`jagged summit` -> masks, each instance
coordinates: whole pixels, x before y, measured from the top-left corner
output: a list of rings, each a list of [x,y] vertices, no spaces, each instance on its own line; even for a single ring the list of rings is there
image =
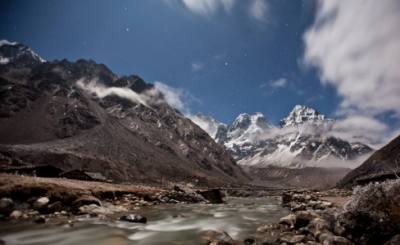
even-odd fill
[[[42,58],[31,49],[27,46],[23,44],[15,42],[11,42],[7,40],[0,40],[0,65],[15,64],[21,66],[35,65],[39,63],[45,62],[46,61]]]
[[[332,119],[326,119],[325,115],[320,114],[318,111],[310,107],[303,105],[295,105],[291,112],[289,113],[287,117],[283,118],[280,122],[280,126],[283,127],[296,126],[305,122],[322,122],[326,120],[330,121]]]
[[[233,131],[237,129],[241,129],[243,130],[247,129],[252,126],[254,127],[258,127],[264,129],[270,128],[272,126],[261,112],[256,112],[256,113],[252,115],[245,113],[240,114],[233,122],[229,127],[229,131]]]
[[[218,143],[222,144],[231,151],[234,157],[241,165],[249,166],[268,166],[270,165],[282,167],[299,168],[310,166],[327,167],[354,167],[347,162],[371,152],[371,148],[359,142],[349,142],[334,137],[329,133],[335,121],[326,117],[313,108],[302,105],[296,105],[286,118],[281,120],[281,127],[277,127],[268,122],[263,113],[256,113],[252,115],[246,113],[242,113],[229,125],[216,126],[214,131],[210,134]],[[198,123],[205,131],[209,132],[207,128]],[[216,119],[207,117],[209,122]]]

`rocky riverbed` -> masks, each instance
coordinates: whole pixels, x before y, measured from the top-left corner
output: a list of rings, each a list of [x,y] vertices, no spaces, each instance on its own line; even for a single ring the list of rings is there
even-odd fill
[[[341,245],[360,244],[364,245],[373,244],[383,244],[387,245],[392,244],[400,244],[400,180],[394,180],[381,183],[373,183],[363,187],[356,187],[352,193],[345,190],[332,190],[321,192],[317,191],[301,190],[282,193],[282,204],[291,210],[290,214],[281,218],[279,222],[265,225],[258,228],[256,237],[254,239],[254,244],[308,244]]]
[[[184,186],[172,186],[168,188],[161,188],[76,181],[61,179],[51,179],[4,175],[0,175],[0,208],[2,228],[1,236],[20,230],[35,230],[35,223],[43,225],[39,234],[31,233],[35,237],[46,236],[45,229],[59,229],[51,232],[82,232],[86,234],[86,229],[104,229],[103,233],[104,237],[120,234],[122,230],[113,231],[122,227],[124,240],[152,244],[160,238],[171,244],[179,241],[183,244],[307,244],[333,244],[400,244],[400,179],[358,187],[352,191],[337,189],[323,191],[311,190],[290,190],[282,192],[280,196],[265,198],[246,195],[240,199],[225,198],[226,203],[221,205],[223,194],[217,190],[197,190]],[[104,225],[93,228],[94,223]],[[67,230],[73,227],[78,230]]]
[[[222,193],[215,189],[195,190],[189,187],[184,187],[174,186],[163,188],[133,185],[121,185],[98,182],[91,182],[65,179],[45,178],[30,177],[4,174],[0,174],[0,218],[4,221],[18,220],[23,221],[32,221],[36,223],[44,223],[50,220],[82,215],[94,217],[98,217],[102,219],[114,219],[120,214],[127,214],[143,207],[166,204],[210,203],[222,203]],[[133,214],[120,218],[132,222],[142,222],[144,221]]]

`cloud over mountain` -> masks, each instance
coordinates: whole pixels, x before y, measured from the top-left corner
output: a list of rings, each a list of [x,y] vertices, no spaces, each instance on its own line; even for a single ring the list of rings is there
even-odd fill
[[[305,49],[304,59],[307,65],[315,66],[319,71],[322,83],[333,85],[343,100],[338,111],[346,117],[350,115],[352,119],[345,119],[342,123],[341,131],[354,131],[343,129],[355,124],[352,122],[368,122],[362,128],[372,125],[373,131],[370,126],[365,133],[375,137],[378,129],[380,135],[389,129],[375,118],[385,113],[393,113],[400,118],[400,72],[398,68],[400,53],[400,2],[395,0],[384,0],[378,2],[371,0],[355,0],[353,1],[318,1],[318,5],[315,22],[304,35]]]

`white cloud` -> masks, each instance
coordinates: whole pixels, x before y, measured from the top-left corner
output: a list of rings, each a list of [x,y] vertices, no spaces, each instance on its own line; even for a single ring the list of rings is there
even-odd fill
[[[268,6],[265,0],[253,0],[251,4],[250,3],[249,12],[250,16],[256,19],[257,20],[262,21],[266,20],[267,10],[268,12]]]
[[[318,67],[322,83],[334,85],[343,100],[337,114],[345,116],[343,120],[338,122],[335,127],[336,133],[344,138],[360,138],[374,143],[378,141],[385,142],[393,129],[376,119],[380,114],[393,112],[400,119],[400,71],[399,67],[400,57],[400,0],[363,0],[325,1],[319,0],[315,22],[304,35],[305,49],[304,60],[306,65]]]
[[[179,110],[183,110],[184,108],[184,104],[182,100],[183,94],[184,93],[183,90],[174,88],[167,85],[161,82],[157,81],[156,81],[154,85],[155,85],[155,88],[161,92],[163,94],[166,101],[169,105]]]
[[[88,83],[85,79],[81,79],[77,81],[77,86],[81,88],[82,89],[89,91],[95,94],[97,97],[102,98],[112,95],[115,95],[129,100],[135,103],[139,103],[144,105],[148,107],[148,102],[152,99],[146,94],[139,94],[129,88],[123,87],[107,87],[99,83],[95,80],[88,81]]]
[[[386,125],[375,119],[367,116],[356,115],[354,116],[350,116],[341,120],[335,122],[332,129],[329,133],[336,137],[346,140],[350,142],[361,142],[377,148],[381,146],[381,141],[384,135],[386,135],[388,128]]]
[[[202,70],[204,68],[204,64],[203,63],[195,62],[191,64],[191,69],[194,73],[195,72]]]
[[[175,88],[158,81],[157,81],[153,84],[155,85],[155,89],[161,92],[164,96],[164,98],[169,105],[177,109],[186,115],[190,115],[190,105],[195,102],[196,103],[201,103],[200,100],[186,90],[179,88]]]
[[[274,88],[281,88],[285,87],[288,83],[287,79],[285,78],[279,78],[279,79],[271,81],[270,84],[271,87]]]
[[[172,107],[179,110],[185,114],[190,114],[189,104],[194,101],[199,103],[199,100],[188,92],[182,89],[178,88],[174,88],[163,83],[158,81],[154,82],[154,89],[149,90],[140,94],[127,87],[108,87],[102,84],[97,82],[97,79],[89,80],[82,78],[76,82],[77,86],[82,89],[90,92],[95,94],[98,98],[104,98],[108,96],[115,95],[129,100],[135,103],[140,103],[147,107],[150,107],[155,104],[168,103]],[[163,100],[159,95],[160,92],[163,96]]]
[[[400,57],[400,0],[366,0],[324,1],[320,0],[315,23],[304,35],[304,39],[306,47],[305,54],[305,62],[315,66],[320,69],[322,82],[334,85],[343,99],[342,108],[345,109],[353,107],[363,112],[367,112],[373,115],[377,115],[383,112],[394,111],[400,116],[400,71],[399,67]]]
[[[233,6],[235,2],[234,0],[181,0],[181,1],[186,8],[193,12],[197,14],[203,15],[207,15],[215,13],[217,10],[222,9],[226,11],[227,12],[229,12]]]

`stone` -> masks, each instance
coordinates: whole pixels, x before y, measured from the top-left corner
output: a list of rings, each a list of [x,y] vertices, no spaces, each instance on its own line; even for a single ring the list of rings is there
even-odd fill
[[[285,224],[291,227],[292,228],[294,228],[294,226],[296,222],[296,215],[294,214],[290,214],[286,216],[281,218],[279,222],[281,224]]]
[[[208,201],[213,204],[219,204],[224,203],[223,199],[223,195],[221,191],[218,189],[211,189],[203,191],[198,191],[196,192],[202,196],[202,197]]]
[[[305,235],[297,235],[291,232],[285,232],[281,234],[279,239],[281,242],[285,242],[289,244],[294,244],[299,243],[303,241],[305,237]]]
[[[329,223],[325,220],[321,218],[314,218],[307,227],[311,234],[312,234],[316,237],[322,232],[330,229],[330,227]]]
[[[64,205],[59,201],[55,201],[57,202],[50,203],[47,207],[47,211],[50,213],[59,212],[63,210],[64,209]]]
[[[380,183],[372,183],[363,187],[356,188],[352,197],[347,203],[345,207],[345,211],[338,216],[339,223],[346,231],[345,233],[346,237],[350,235],[352,236],[351,240],[357,244],[382,244],[388,240],[389,238],[399,234],[400,228],[400,179],[396,179]]]
[[[44,210],[47,206],[49,202],[50,201],[48,197],[42,197],[38,198],[32,205],[34,209],[39,211]]]
[[[288,205],[292,200],[292,195],[290,193],[284,192],[282,195],[282,205],[284,206],[288,206]]]
[[[342,226],[337,222],[335,222],[333,232],[337,235],[342,236],[344,235],[346,231],[344,227]]]
[[[255,244],[255,239],[253,238],[246,238],[243,243],[245,244],[243,245],[251,245]]]
[[[147,218],[143,216],[136,214],[130,214],[122,216],[121,215],[120,220],[123,221],[134,223],[147,223]]]
[[[304,227],[308,225],[313,219],[319,217],[314,211],[298,211],[300,212],[296,212],[295,217],[295,228],[298,229],[302,227]]]
[[[353,245],[353,243],[347,239],[343,237],[339,236],[331,235],[332,236],[328,236],[323,240],[322,244],[325,245]]]
[[[234,243],[234,241],[230,235],[224,231],[207,230],[204,235],[203,238],[208,244],[219,245],[233,245]]]
[[[278,243],[278,239],[279,239],[282,232],[288,230],[284,228],[288,226],[286,224],[282,225],[276,224],[268,224],[257,228],[257,235],[256,240],[259,241],[257,244],[274,244]]]
[[[34,219],[34,221],[35,223],[40,224],[46,223],[47,220],[46,219],[44,216],[40,216]]]
[[[0,214],[7,215],[9,215],[14,209],[15,204],[14,203],[12,199],[8,198],[1,198],[0,201]]]
[[[173,188],[173,190],[177,192],[181,192],[184,193],[185,191],[178,186],[176,184]]]
[[[303,203],[299,203],[301,204],[295,204],[292,206],[291,207],[291,211],[293,212],[302,211],[306,210],[307,206]]]
[[[396,245],[400,244],[400,234],[393,236],[390,240],[384,243],[384,245]]]
[[[82,206],[87,205],[93,204],[99,206],[101,206],[101,204],[100,200],[92,196],[86,195],[85,195],[78,198],[74,201],[72,205],[76,208],[78,208]]]
[[[14,212],[13,210],[9,216],[11,219],[17,219],[21,218],[23,214],[22,213],[22,212],[18,210],[14,210]]]

